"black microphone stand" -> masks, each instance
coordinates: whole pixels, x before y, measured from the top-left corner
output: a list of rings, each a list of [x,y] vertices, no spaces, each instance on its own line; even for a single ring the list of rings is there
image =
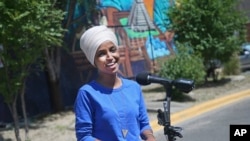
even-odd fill
[[[175,141],[177,136],[178,137],[182,138],[183,137],[181,133],[182,129],[181,127],[176,127],[171,125],[170,114],[170,104],[172,96],[173,86],[183,92],[188,93],[194,88],[194,82],[193,80],[180,78],[176,80],[169,80],[169,79],[152,76],[151,73],[145,72],[140,74],[139,73],[136,77],[136,80],[139,84],[144,85],[148,85],[152,82],[153,83],[158,83],[163,85],[165,89],[166,93],[166,98],[163,104],[164,111],[163,111],[160,109],[158,109],[158,113],[157,116],[158,120],[158,124],[164,126],[164,134],[166,137],[167,141]]]
[[[166,136],[166,140],[169,141],[175,141],[177,136],[178,137],[182,138],[183,137],[181,133],[182,129],[181,127],[176,127],[171,125],[170,112],[170,104],[172,96],[172,92],[173,88],[172,89],[172,84],[169,85],[164,85],[164,86],[166,93],[166,98],[163,104],[164,111],[163,111],[160,109],[158,109],[158,114],[157,116],[158,120],[158,124],[164,126],[164,135]]]
[[[182,129],[181,127],[176,127],[171,125],[170,112],[170,105],[172,96],[173,86],[175,86],[175,88],[180,90],[180,91],[188,93],[189,92],[194,88],[194,81],[192,80],[182,79],[178,79],[173,81],[170,80],[166,81],[162,81],[162,83],[164,86],[166,94],[166,98],[163,104],[164,111],[163,111],[160,109],[158,109],[158,114],[157,116],[158,120],[158,124],[164,126],[164,134],[166,137],[167,141],[175,141],[177,136],[181,138],[183,137],[181,133]],[[166,78],[165,80],[167,80]]]

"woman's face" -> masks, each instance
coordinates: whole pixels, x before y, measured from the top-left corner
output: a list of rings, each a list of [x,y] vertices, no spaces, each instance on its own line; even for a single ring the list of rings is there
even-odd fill
[[[105,41],[105,42],[101,44],[99,48],[97,50],[95,56],[95,65],[99,71],[99,73],[113,74],[118,72],[119,68],[119,53],[117,47],[112,43],[114,42],[109,41]]]

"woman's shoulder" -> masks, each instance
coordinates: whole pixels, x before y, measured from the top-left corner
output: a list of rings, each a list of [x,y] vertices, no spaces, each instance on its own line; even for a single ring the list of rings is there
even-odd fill
[[[99,86],[96,86],[95,81],[91,81],[91,82],[83,84],[78,90],[78,95],[82,97],[94,97],[94,96],[98,94],[96,93],[101,93],[99,92],[103,90],[100,88],[96,88]]]
[[[89,91],[94,90],[93,87],[93,86],[95,82],[94,81],[90,81],[90,82],[83,84],[79,89],[79,91]]]
[[[133,86],[140,87],[140,86],[135,80],[124,78],[122,78],[123,84],[126,86]]]

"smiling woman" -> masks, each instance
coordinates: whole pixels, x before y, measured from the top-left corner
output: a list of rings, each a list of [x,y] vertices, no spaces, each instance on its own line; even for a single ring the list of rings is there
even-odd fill
[[[80,46],[90,63],[99,70],[96,78],[88,83],[80,87],[75,102],[75,128],[77,140],[86,141],[92,140],[97,141],[108,141],[125,140],[138,141],[142,139],[148,141],[155,141],[148,117],[145,103],[140,85],[134,81],[123,78],[118,76],[120,59],[116,35],[110,29],[105,26],[95,26],[85,31],[80,40]]]

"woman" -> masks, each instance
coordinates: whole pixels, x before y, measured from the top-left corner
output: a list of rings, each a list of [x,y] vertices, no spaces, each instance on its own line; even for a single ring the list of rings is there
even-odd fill
[[[142,139],[148,141],[155,141],[150,125],[140,85],[133,81],[122,78],[117,75],[119,67],[119,56],[117,39],[115,35],[111,30],[104,26],[94,26],[86,31],[81,37],[80,42],[80,46],[90,63],[98,69],[98,75],[96,79],[84,85],[79,89],[75,104],[75,111],[76,121],[75,126],[77,141],[139,141]]]

